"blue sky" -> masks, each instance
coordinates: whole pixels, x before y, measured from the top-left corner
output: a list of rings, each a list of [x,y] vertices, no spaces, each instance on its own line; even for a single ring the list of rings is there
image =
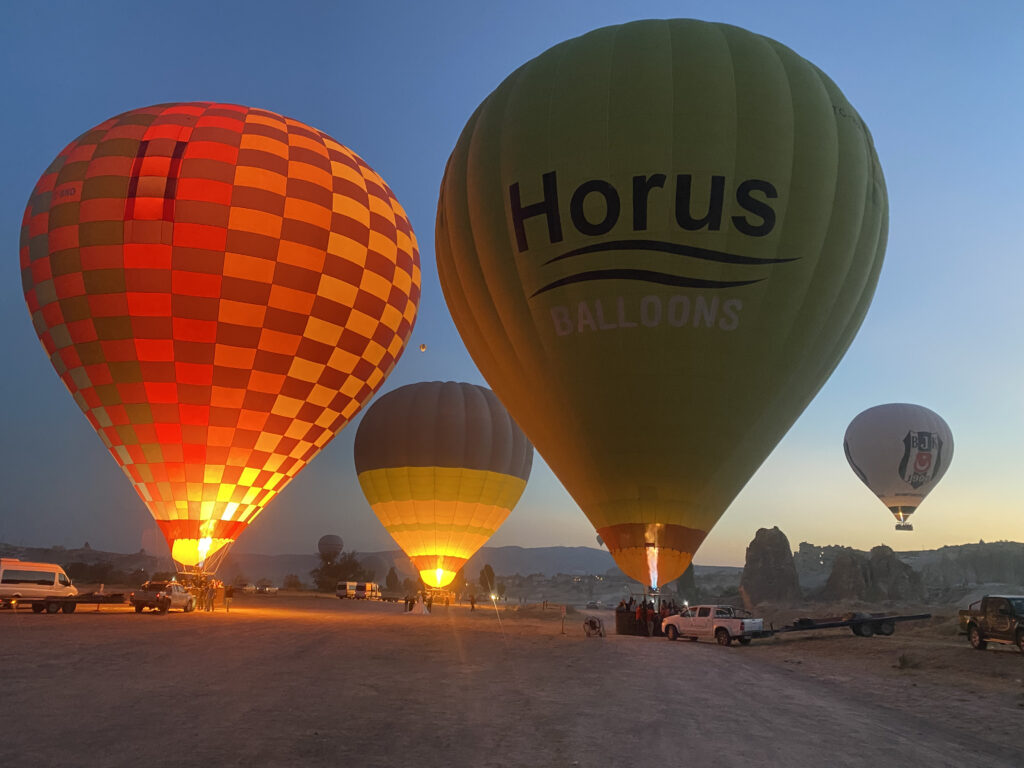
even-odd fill
[[[1018,490],[1020,436],[1024,431],[1024,326],[1021,170],[1024,166],[1024,8],[1015,2],[965,3],[678,2],[436,2],[426,3],[265,2],[89,3],[4,3],[0,9],[0,99],[4,105],[0,241],[8,245],[0,282],[0,399],[4,410],[0,438],[0,541],[134,550],[156,526],[52,370],[32,330],[19,285],[17,246],[23,207],[38,177],[66,142],[106,118],[134,107],[169,101],[220,100],[270,109],[315,125],[359,153],[388,181],[410,216],[421,250],[425,286],[412,345],[428,344],[427,353],[407,352],[384,389],[428,378],[483,382],[448,316],[434,267],[433,232],[438,188],[446,159],[472,109],[513,70],[550,46],[594,28],[638,18],[691,17],[735,24],[779,40],[819,66],[839,85],[873,133],[891,197],[889,246],[877,293],[860,333],[828,383],[727,511],[695,559],[702,564],[742,564],[745,547],[758,527],[778,525],[792,541],[917,549],[981,540],[1024,539],[1024,508]],[[899,401],[921,403],[942,415],[953,429],[957,452],[945,478],[915,516],[914,533],[895,533],[890,515],[849,470],[842,452],[842,435],[853,416],[874,404]],[[361,552],[393,547],[360,493],[352,467],[352,423],[282,492],[238,543],[241,551],[307,552],[322,533],[338,533]],[[594,545],[592,527],[542,461],[538,461],[524,497],[492,544]]]

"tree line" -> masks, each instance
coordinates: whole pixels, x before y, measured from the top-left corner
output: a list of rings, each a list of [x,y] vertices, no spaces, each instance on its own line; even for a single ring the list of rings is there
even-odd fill
[[[336,554],[318,552],[320,563],[318,567],[311,570],[310,574],[319,592],[334,592],[339,581],[373,582],[377,575],[374,570],[366,567],[359,561],[357,551],[346,552]],[[421,577],[402,579],[393,565],[384,577],[384,590],[394,593],[403,592],[407,594],[415,593],[425,590],[426,586]],[[488,595],[494,594],[500,598],[505,597],[506,585],[502,582],[497,581],[491,564],[486,564],[479,573],[478,582],[482,590]],[[461,569],[447,588],[456,593],[467,593],[473,590]],[[290,586],[286,583],[284,588],[302,588]]]

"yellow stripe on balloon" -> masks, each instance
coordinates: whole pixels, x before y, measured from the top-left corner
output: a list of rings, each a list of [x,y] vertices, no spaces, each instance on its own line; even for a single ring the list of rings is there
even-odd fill
[[[385,524],[386,530],[391,534],[418,532],[430,532],[440,534],[463,534],[483,536],[488,537],[494,533],[496,528],[492,526],[483,526],[448,524],[448,525],[425,522],[421,523],[409,523]],[[504,514],[508,514],[509,510],[505,508],[490,507],[490,509],[499,510]]]
[[[514,476],[483,470],[453,467],[391,467],[364,471],[357,476],[370,506],[393,501],[428,500],[469,502],[509,508],[514,507],[525,488],[526,480]]]

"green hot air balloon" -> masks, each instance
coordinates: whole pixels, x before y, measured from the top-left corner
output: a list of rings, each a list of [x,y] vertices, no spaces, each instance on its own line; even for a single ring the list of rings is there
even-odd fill
[[[597,529],[623,571],[656,587],[682,574],[711,527],[831,374],[862,322],[875,288],[886,242],[888,207],[884,180],[868,129],[835,84],[812,64],[777,42],[733,26],[689,20],[658,20],[602,28],[549,49],[511,74],[473,113],[449,160],[441,190],[436,231],[437,262],[446,300],[464,341],[485,378]]]

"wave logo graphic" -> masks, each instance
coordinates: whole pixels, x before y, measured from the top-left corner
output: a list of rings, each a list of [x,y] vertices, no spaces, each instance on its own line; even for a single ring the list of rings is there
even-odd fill
[[[772,182],[760,179],[747,179],[734,186],[735,214],[726,218],[726,176],[713,174],[697,184],[707,184],[706,209],[694,215],[692,200],[695,183],[692,174],[676,174],[670,182],[668,174],[658,174],[632,176],[630,200],[633,231],[639,235],[648,229],[648,215],[651,205],[674,204],[674,221],[684,232],[719,231],[726,225],[747,236],[757,238],[766,236],[775,228],[776,216],[770,201],[779,196]],[[798,260],[794,258],[758,258],[675,242],[638,236],[601,242],[571,249],[544,262],[543,267],[570,259],[612,252],[656,252],[722,264],[761,267]],[[540,221],[545,221],[548,242],[553,245],[564,240],[557,173],[552,171],[541,176],[542,198],[536,202],[524,203],[519,182],[509,186],[510,214],[519,254],[531,248],[526,224],[531,221],[534,238],[538,233]],[[614,185],[603,179],[591,179],[578,185],[570,197],[568,213],[572,225],[581,235],[599,237],[608,234],[619,222],[623,211],[622,196]],[[765,277],[729,280],[707,279],[648,269],[628,268],[589,269],[548,282],[534,291],[531,298],[560,287],[583,282],[606,280],[635,280],[677,287],[712,289],[736,287],[759,282]],[[672,196],[666,184],[675,188]]]
[[[656,251],[725,264],[748,265],[765,265],[790,262],[797,259],[763,259],[682,244],[656,240],[628,239],[599,243],[571,250],[545,262],[545,266],[560,261],[589,254],[613,251]],[[741,280],[714,280],[691,277],[651,270],[626,268],[588,270],[558,279],[543,286],[532,293],[531,298],[556,288],[576,283],[603,280],[635,280],[677,287],[712,289],[728,288],[747,285],[762,281],[763,277]]]

